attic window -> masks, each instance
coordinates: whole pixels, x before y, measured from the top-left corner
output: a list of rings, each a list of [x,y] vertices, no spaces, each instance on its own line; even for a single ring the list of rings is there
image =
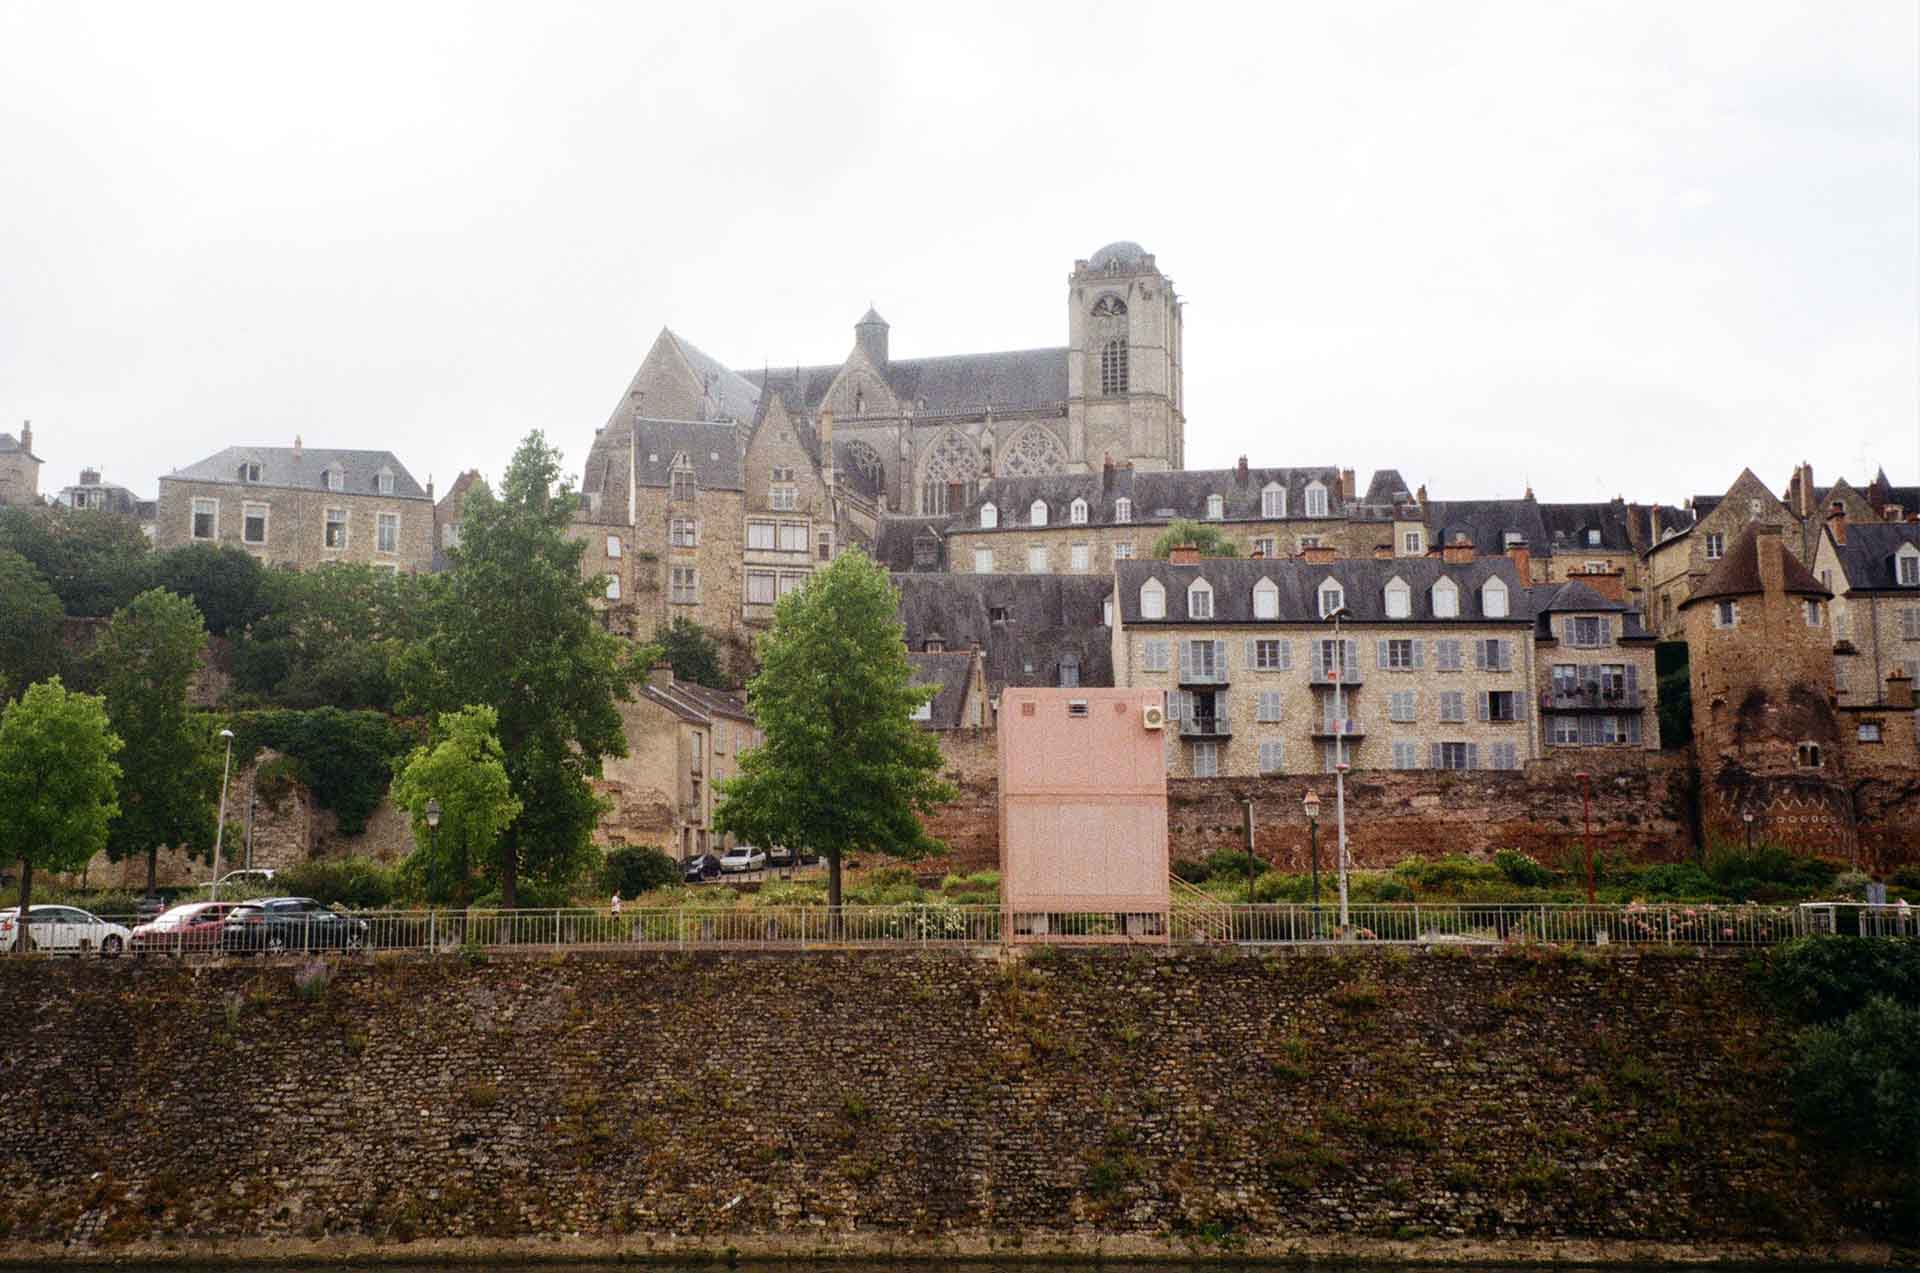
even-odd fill
[[[987,611],[991,623],[1004,623],[1010,621],[1010,613],[1008,608],[1003,606],[990,606]]]
[[[323,484],[326,490],[337,491],[342,490],[342,472],[336,468],[328,468],[323,473]]]
[[[257,483],[262,480],[262,472],[261,465],[256,462],[248,462],[240,465],[240,475],[242,482]]]
[[[1262,490],[1262,518],[1273,519],[1284,518],[1286,514],[1286,488],[1276,483],[1270,483]]]
[[[1906,587],[1920,586],[1920,549],[1911,544],[1906,544],[1900,549],[1897,558],[1897,578],[1899,586]]]
[[[1206,516],[1210,520],[1222,520],[1224,515],[1224,498],[1218,494],[1212,494],[1207,497]]]
[[[1329,504],[1328,491],[1325,485],[1316,480],[1306,487],[1304,496],[1305,504],[1305,515],[1309,517],[1325,517],[1329,515]]]
[[[1499,578],[1489,578],[1482,589],[1482,615],[1487,618],[1506,618],[1509,612],[1509,597],[1506,585]]]
[[[1075,498],[1070,507],[1070,520],[1072,524],[1080,525],[1088,523],[1088,506],[1084,498]]]
[[[1062,657],[1059,667],[1059,685],[1064,688],[1077,688],[1080,684],[1080,662],[1078,656],[1069,654]],[[1086,705],[1084,701],[1078,701],[1079,711],[1074,711],[1071,703],[1069,714],[1085,716],[1086,712]]]
[[[1602,535],[1600,529],[1588,529],[1586,541],[1588,546],[1593,547],[1597,547],[1601,545],[1602,541]]]
[[[1036,527],[1048,525],[1049,512],[1048,507],[1044,500],[1036,499],[1031,505],[1029,511],[1029,524]]]
[[[1119,523],[1130,523],[1132,519],[1132,507],[1130,499],[1124,497],[1116,499],[1114,507],[1114,522]]]
[[[982,505],[979,512],[979,526],[984,529],[997,528],[997,508],[991,501]]]

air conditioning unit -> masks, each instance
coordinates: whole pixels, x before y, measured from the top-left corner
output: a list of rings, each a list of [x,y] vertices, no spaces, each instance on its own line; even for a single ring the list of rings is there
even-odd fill
[[[1143,707],[1143,727],[1150,731],[1158,731],[1163,729],[1165,724],[1165,710],[1162,705],[1154,704],[1148,704]]]

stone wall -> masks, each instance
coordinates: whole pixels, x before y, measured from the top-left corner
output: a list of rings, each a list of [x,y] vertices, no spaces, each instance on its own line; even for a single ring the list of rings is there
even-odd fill
[[[246,549],[264,564],[307,568],[339,561],[388,567],[420,574],[431,569],[435,516],[434,502],[424,496],[382,495],[164,477],[160,478],[155,545],[161,551],[201,541]],[[193,537],[193,508],[196,497],[217,502],[215,534],[209,541]],[[243,541],[244,514],[248,505],[264,505],[268,510],[264,540],[255,544]],[[328,510],[342,510],[347,516],[347,542],[344,548],[328,548],[323,541]],[[378,550],[376,521],[384,513],[398,518],[394,551]]]
[[[257,1257],[471,1254],[535,1242],[543,1256],[733,1249],[792,1253],[1100,1250],[1219,1255],[1393,1251],[1415,1258],[1562,1257],[1581,1239],[1617,1260],[1807,1254],[1857,1237],[1813,1152],[1791,1133],[1778,1022],[1752,996],[1743,960],[1457,949],[1409,954],[1065,953],[1021,963],[904,952],[351,962],[301,993],[292,963],[7,962],[0,966],[0,1017],[21,1025],[0,1082],[12,1149],[0,1161],[0,1228],[13,1260]]]

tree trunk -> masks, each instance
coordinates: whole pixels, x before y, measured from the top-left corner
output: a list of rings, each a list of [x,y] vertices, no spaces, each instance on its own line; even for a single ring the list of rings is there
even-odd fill
[[[842,897],[842,862],[839,848],[833,847],[825,850],[829,868],[828,892],[830,923],[830,931],[835,938],[841,937],[843,930]]]
[[[508,910],[517,909],[517,837],[510,834],[504,838],[502,854],[502,908]]]
[[[29,928],[28,919],[30,908],[32,862],[23,858],[19,892],[18,912],[16,922],[16,951],[24,953],[29,947]]]
[[[147,852],[147,868],[146,893],[149,897],[155,894],[157,885],[157,861],[158,845],[152,845]]]

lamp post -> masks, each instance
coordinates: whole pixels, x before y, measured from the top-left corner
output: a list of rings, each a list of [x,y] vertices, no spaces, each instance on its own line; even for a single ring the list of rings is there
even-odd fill
[[[1319,903],[1319,856],[1317,840],[1317,820],[1320,808],[1319,798],[1313,790],[1309,789],[1305,794],[1302,801],[1302,807],[1309,824],[1312,898],[1313,905],[1317,907]]]
[[[430,797],[424,809],[424,817],[429,830],[429,847],[428,880],[430,893],[438,872],[437,853],[437,828],[441,818],[442,810],[436,798]]]
[[[226,802],[231,763],[231,756],[234,733],[229,729],[222,729],[218,735],[225,740],[225,759],[213,858],[213,873],[210,891],[210,900],[217,901],[220,875],[220,864]]]
[[[1594,854],[1591,827],[1590,804],[1590,774],[1585,771],[1579,771],[1574,775],[1581,785],[1583,800],[1583,817],[1586,857],[1587,899],[1590,906],[1595,904]]]
[[[1340,634],[1340,621],[1349,613],[1342,605],[1332,612],[1334,639],[1335,712],[1336,764],[1337,872],[1341,938],[1345,939],[1349,923],[1348,860],[1348,842],[1344,811],[1344,776],[1348,768],[1344,745],[1346,730],[1343,689],[1346,666],[1344,646]]]
[[[1743,811],[1742,818],[1745,825],[1746,851],[1750,857],[1753,850],[1753,831],[1756,816],[1750,808]]]

